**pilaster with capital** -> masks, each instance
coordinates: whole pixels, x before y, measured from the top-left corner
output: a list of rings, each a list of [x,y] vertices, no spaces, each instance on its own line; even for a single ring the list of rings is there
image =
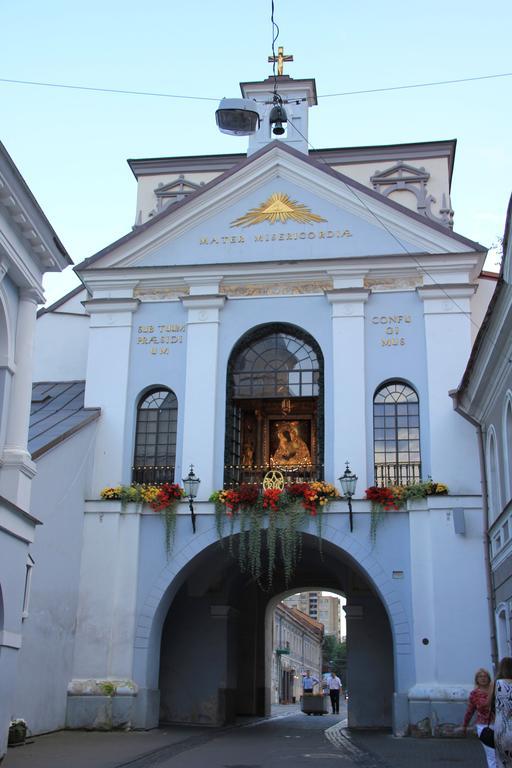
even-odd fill
[[[31,481],[36,472],[36,468],[27,449],[32,387],[32,360],[36,318],[39,293],[32,289],[21,289],[19,294],[14,355],[15,369],[10,388],[9,409],[5,441],[0,472],[0,493],[22,509],[28,510],[30,501],[30,491]]]
[[[333,469],[335,474],[342,473],[345,461],[349,460],[351,468],[359,477],[359,488],[367,486],[366,405],[365,368],[365,304],[371,291],[358,287],[347,287],[326,292],[326,297],[332,308],[332,355],[333,377]]]
[[[98,497],[101,488],[128,480],[123,474],[123,466],[124,444],[126,432],[126,402],[129,372],[131,332],[133,317],[140,303],[138,299],[128,298],[101,298],[84,302],[85,307],[90,316],[90,327],[85,396],[85,407],[101,408],[101,416],[98,422],[91,493]]]
[[[478,453],[474,428],[454,411],[449,392],[459,385],[471,351],[471,309],[470,300],[477,286],[467,284],[437,284],[418,288],[417,293],[423,304],[427,362],[430,453],[430,473],[433,478],[448,485],[452,493],[480,493]]]
[[[197,474],[200,478],[199,498],[208,498],[213,489],[214,477],[214,453],[216,421],[216,404],[218,361],[218,343],[220,312],[226,300],[224,296],[216,294],[196,294],[182,299],[183,306],[188,310],[186,372],[184,414],[184,431],[182,465],[185,472],[190,464],[194,465]]]

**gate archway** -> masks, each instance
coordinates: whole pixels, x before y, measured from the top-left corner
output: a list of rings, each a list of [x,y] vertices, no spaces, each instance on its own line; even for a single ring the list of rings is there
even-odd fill
[[[380,727],[393,725],[393,700],[397,693],[406,696],[412,675],[407,615],[392,582],[372,556],[371,550],[342,531],[338,515],[330,515],[325,527],[323,560],[319,558],[316,535],[304,533],[303,554],[292,583],[286,585],[278,576],[270,592],[264,592],[240,571],[236,561],[216,543],[213,528],[199,535],[181,552],[177,552],[148,595],[136,647],[136,666],[150,689],[159,690],[160,720],[218,725],[232,721],[236,715],[265,715],[270,709],[269,665],[267,636],[270,605],[284,593],[312,587],[345,593],[348,607],[347,651],[347,673],[351,695],[349,718],[352,727]]]

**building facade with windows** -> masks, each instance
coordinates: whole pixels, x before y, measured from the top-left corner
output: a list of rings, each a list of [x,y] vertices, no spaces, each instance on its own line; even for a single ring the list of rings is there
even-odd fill
[[[494,294],[474,345],[460,385],[453,397],[456,409],[475,426],[480,449],[484,504],[484,516],[489,560],[490,594],[490,607],[496,654],[499,658],[512,655],[512,438],[512,249],[512,197],[507,213],[503,244],[501,269]]]
[[[339,642],[341,639],[341,633],[340,598],[332,595],[326,595],[321,592],[311,591],[290,596],[283,601],[289,608],[295,608],[303,613],[320,622],[324,626],[324,635],[334,635]]]
[[[53,722],[75,727],[112,726],[145,728],[168,721],[222,724],[239,714],[264,713],[272,700],[272,611],[281,599],[296,592],[333,591],[346,596],[349,723],[354,727],[392,726],[396,733],[443,733],[461,719],[475,669],[491,659],[489,630],[478,446],[472,426],[454,410],[448,393],[459,383],[488,301],[479,280],[486,249],[454,231],[449,196],[455,149],[454,141],[311,151],[293,132],[294,125],[307,137],[307,111],[316,104],[315,82],[278,77],[289,115],[289,134],[279,141],[271,134],[265,101],[270,82],[241,84],[243,94],[261,101],[262,123],[246,154],[130,160],[138,185],[135,229],[76,267],[85,288],[63,299],[39,317],[35,382],[42,384],[84,383],[79,419],[95,414],[90,443],[81,430],[79,486],[66,471],[55,484],[54,451],[77,445],[78,436],[70,431],[54,446],[50,430],[40,474],[46,501],[60,520],[64,490],[84,488],[79,502],[73,494],[66,513],[80,522],[80,533],[67,536],[66,556],[77,547],[74,622],[67,685],[61,684]],[[336,483],[347,459],[358,476],[352,531],[345,501],[334,502],[323,515],[323,552],[319,556],[315,524],[304,526],[301,558],[290,583],[279,573],[268,591],[262,591],[218,541],[211,492],[245,482],[259,484],[269,469],[279,469],[288,482],[321,479]],[[194,505],[198,526],[194,534],[186,502],[180,506],[172,555],[167,557],[162,519],[147,506],[101,499],[102,488],[135,482],[182,481],[192,464],[201,482]],[[372,511],[363,491],[374,484],[411,482],[429,476],[449,487],[449,495],[415,499],[383,516],[374,541],[370,535]],[[36,703],[32,710],[32,732],[53,727]],[[44,669],[46,649],[34,641],[29,663]],[[22,717],[30,684],[28,667],[16,708]],[[51,546],[52,578],[62,553],[54,537]],[[69,638],[67,616],[56,623]],[[43,617],[47,590],[38,591]],[[190,683],[200,674],[200,689]]]
[[[273,703],[281,703],[285,704],[298,702],[302,693],[302,680],[308,669],[312,676],[322,681],[322,643],[324,635],[324,628],[322,624],[299,610],[289,606],[284,602],[279,602],[275,609],[273,617],[273,642],[272,681]]]

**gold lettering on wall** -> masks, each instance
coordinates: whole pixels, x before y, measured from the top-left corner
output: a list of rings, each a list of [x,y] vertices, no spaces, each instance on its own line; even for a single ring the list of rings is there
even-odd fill
[[[136,344],[148,348],[150,355],[168,355],[172,345],[178,345],[183,343],[186,324],[167,323],[165,324],[155,324],[139,325],[137,331]]]
[[[241,235],[233,236],[201,236],[199,239],[199,245],[205,246],[230,245],[247,245],[251,243],[260,243],[308,240],[321,239],[319,240],[332,239],[348,238],[352,237],[352,232],[348,229],[305,231],[300,231],[283,233],[263,234],[254,235],[252,238]]]
[[[406,345],[406,338],[402,335],[404,327],[412,323],[412,318],[410,314],[395,314],[391,315],[376,315],[371,318],[371,324],[379,326],[385,335],[381,339],[381,347],[402,347]]]

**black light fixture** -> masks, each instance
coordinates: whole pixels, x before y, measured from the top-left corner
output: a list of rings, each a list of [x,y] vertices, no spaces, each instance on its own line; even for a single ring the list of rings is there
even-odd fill
[[[229,135],[241,136],[250,135],[256,132],[260,125],[260,117],[257,105],[255,101],[250,99],[230,98],[222,99],[216,112],[216,122],[218,127],[221,132]]]
[[[353,516],[351,499],[355,492],[358,477],[350,471],[349,462],[347,459],[345,471],[342,476],[338,479],[342,489],[343,496],[347,499],[349,511],[350,531],[353,532]]]
[[[283,127],[283,123],[287,123],[287,115],[282,103],[281,99],[276,93],[274,96],[274,105],[270,111],[269,118],[270,125],[273,126],[272,131],[275,135],[283,135],[285,132],[285,128]]]
[[[193,501],[197,496],[200,483],[200,479],[194,475],[193,466],[191,463],[188,476],[182,480],[185,495],[188,499],[193,531],[194,534],[196,532],[195,513],[193,503]]]

